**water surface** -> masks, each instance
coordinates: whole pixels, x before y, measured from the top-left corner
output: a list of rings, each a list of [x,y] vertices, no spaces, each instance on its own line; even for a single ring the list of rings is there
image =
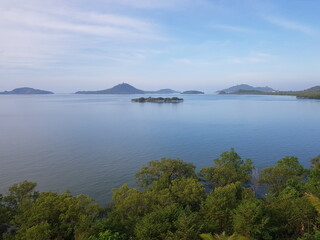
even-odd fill
[[[134,186],[134,173],[150,160],[156,160],[162,157],[178,158],[192,162],[199,168],[212,165],[212,159],[218,157],[220,153],[233,147],[243,158],[251,158],[260,169],[270,165],[287,155],[297,156],[304,166],[309,166],[309,159],[320,154],[320,100],[298,100],[294,97],[286,96],[207,95],[183,95],[185,101],[179,104],[133,103],[129,100],[140,95],[68,95],[0,96],[0,192],[4,193],[9,185],[25,180],[38,182],[38,190],[63,192],[67,188],[74,194],[84,193],[90,195],[103,205],[111,200],[111,189],[119,187],[125,183]]]

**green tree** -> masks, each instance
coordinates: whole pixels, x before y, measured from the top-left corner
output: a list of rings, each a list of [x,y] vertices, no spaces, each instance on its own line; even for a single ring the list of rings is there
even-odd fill
[[[145,216],[136,224],[135,231],[135,235],[137,239],[147,239],[152,240],[161,239],[180,240],[197,239],[200,231],[196,224],[196,215],[188,209],[181,208],[177,205],[172,205],[164,207],[160,207],[156,210],[150,213]]]
[[[110,230],[106,230],[106,231],[99,233],[98,236],[92,236],[87,239],[88,240],[125,240],[126,238],[126,236],[117,232],[115,233],[111,232]]]
[[[242,201],[240,205],[236,208],[233,214],[233,227],[234,231],[246,237],[254,239],[271,239],[268,233],[268,228],[267,223],[269,222],[269,218],[264,207],[263,201],[253,198],[247,199]]]
[[[311,159],[312,166],[310,166],[314,169],[320,169],[320,155],[318,155],[318,156]]]
[[[138,184],[142,187],[146,187],[150,186],[153,182],[161,179],[165,187],[171,184],[171,181],[178,178],[196,178],[195,170],[195,166],[193,164],[184,162],[183,160],[177,159],[163,158],[159,161],[150,161],[147,166],[142,167],[142,169],[135,174]]]
[[[284,238],[291,239],[295,239],[302,236],[307,233],[313,233],[313,224],[316,223],[317,215],[315,210],[309,201],[306,196],[290,186],[288,186],[278,194],[269,196],[266,200],[268,214],[271,216],[269,220],[270,222],[268,225],[272,233],[273,239],[280,239]]]
[[[129,186],[124,184],[121,188],[113,190],[113,203],[112,210],[109,214],[107,221],[108,228],[113,231],[118,232],[124,233],[129,236],[134,234],[134,229],[136,224],[142,217],[151,212],[158,206],[160,201],[164,205],[173,203],[174,202],[170,199],[168,190],[162,190],[161,192],[148,190],[144,191],[140,191],[136,189],[127,187]]]
[[[121,187],[121,188],[113,190],[113,195],[112,199],[114,204],[114,209],[120,212],[124,217],[135,216],[143,216],[147,213],[149,213],[152,209],[152,200],[150,196],[144,192],[133,188],[129,188],[127,184],[126,184]]]
[[[79,195],[75,197],[71,196],[70,193],[66,192],[62,194],[58,194],[49,192],[41,193],[33,203],[29,205],[21,204],[18,211],[13,220],[16,232],[15,238],[16,240],[35,239],[39,239],[35,236],[51,236],[46,239],[84,239],[85,236],[90,236],[92,233],[90,228],[93,224],[97,217],[99,212],[99,207],[90,198],[85,195]]]
[[[213,234],[215,235],[209,234],[200,234],[200,237],[204,240],[248,240],[248,238],[241,236],[235,233],[230,236],[227,236],[224,231],[223,233],[219,234]]]
[[[273,194],[277,194],[287,186],[285,185],[289,183],[296,186],[302,184],[306,177],[306,171],[300,163],[296,157],[290,157],[288,156],[278,161],[276,166],[266,168],[261,171],[260,183],[265,185],[269,191],[269,192]]]
[[[0,195],[0,240],[2,235],[6,233],[8,228],[15,227],[10,223],[15,215],[18,214],[21,205],[29,205],[35,200],[39,193],[34,190],[37,184],[33,182],[24,181],[20,183],[10,186],[8,190],[8,195],[4,196]],[[10,237],[6,234],[8,239]]]
[[[194,209],[198,209],[202,200],[205,196],[204,190],[204,186],[197,181],[197,179],[191,178],[178,178],[171,181],[173,182],[167,188],[163,188],[161,181],[161,179],[154,181],[151,187],[143,191],[128,187],[128,185],[123,185],[121,188],[113,190],[113,206],[112,215],[117,219],[114,225],[121,225],[127,235],[131,235],[134,226],[139,219],[152,212],[162,206],[163,207],[176,204],[182,207],[186,207],[188,206]],[[111,230],[119,231],[118,227]],[[161,188],[157,186],[161,184]]]
[[[320,199],[317,197],[311,194],[305,193],[307,194],[305,194],[308,199],[313,206],[316,210],[318,213],[319,215],[320,213]]]
[[[246,159],[244,162],[241,158],[232,148],[229,152],[223,152],[220,156],[220,158],[214,159],[215,166],[211,167],[202,168],[200,172],[200,176],[203,181],[210,183],[211,187],[222,187],[232,183],[239,182],[243,184],[250,182],[251,174],[254,168],[253,163],[250,159]]]
[[[38,224],[31,227],[27,229],[25,235],[23,239],[28,240],[36,240],[34,239],[41,240],[47,240],[51,238],[51,234],[50,225],[46,222],[42,222]]]
[[[181,179],[176,179],[172,181],[172,184],[169,189],[170,190],[170,194],[175,201],[181,206],[190,206],[194,208],[199,208],[200,204],[205,197],[205,191],[204,193],[205,187],[201,184],[199,183],[197,179],[191,178],[179,178]]]
[[[148,239],[152,240],[157,239],[165,239],[165,236],[171,231],[176,231],[173,223],[178,217],[180,213],[181,209],[175,205],[171,205],[154,211],[142,218],[136,225],[135,230],[135,234],[138,239]]]
[[[243,190],[240,183],[233,183],[223,187],[218,187],[213,190],[208,196],[201,206],[200,213],[202,217],[202,223],[204,226],[204,232],[220,232],[224,231],[228,233],[233,233],[232,220],[232,213],[237,207],[240,203],[243,197]]]
[[[311,194],[305,193],[307,194],[305,194],[308,199],[312,205],[316,210],[319,216],[320,214],[320,199],[317,197]],[[315,232],[311,234],[305,234],[305,236],[298,240],[306,240],[310,239],[315,240],[320,240],[320,231],[317,229],[320,229],[316,226],[315,225],[314,230]],[[319,156],[318,157],[319,159]]]
[[[7,231],[7,228],[10,221],[10,218],[9,211],[4,202],[3,201],[3,197],[0,193],[0,239],[2,239],[1,235]]]
[[[318,197],[320,197],[320,155],[312,159],[311,160],[311,167],[309,171],[308,170],[309,175],[308,176],[308,180],[306,184],[306,192],[310,193]]]
[[[7,206],[11,209],[15,210],[17,209],[19,205],[21,205],[23,201],[31,201],[35,200],[38,194],[38,192],[34,191],[35,188],[37,184],[33,182],[32,182],[25,181],[20,183],[12,185],[13,186],[9,187],[9,191],[8,195],[4,198],[4,200]]]
[[[198,223],[199,221],[198,217],[199,217],[197,212],[193,212],[188,208],[184,208],[180,213],[178,217],[173,223],[174,227],[175,227],[175,231],[171,231],[167,234],[166,239],[169,240],[187,240],[191,239],[195,240],[199,238],[200,237],[198,237],[201,231],[201,227]]]

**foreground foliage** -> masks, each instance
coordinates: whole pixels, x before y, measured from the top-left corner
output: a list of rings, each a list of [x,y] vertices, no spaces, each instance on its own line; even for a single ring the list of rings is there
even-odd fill
[[[127,184],[113,191],[113,198],[110,206],[102,208],[86,195],[72,196],[68,191],[61,194],[49,192],[37,192],[35,183],[25,181],[11,186],[5,196],[0,195],[0,239],[9,240],[113,240],[139,239],[162,240],[225,239],[286,239],[315,240],[320,239],[320,171],[320,156],[313,158],[309,169],[305,169],[295,157],[286,157],[278,161],[276,165],[261,170],[259,177],[252,177],[256,167],[250,159],[244,160],[233,149],[223,153],[215,160],[213,165],[202,169],[196,174],[194,165],[179,159],[164,158],[158,161],[151,161],[136,174],[137,183],[141,188],[130,188]]]

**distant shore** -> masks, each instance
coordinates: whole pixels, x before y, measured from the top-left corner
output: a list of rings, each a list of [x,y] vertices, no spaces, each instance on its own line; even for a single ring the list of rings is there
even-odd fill
[[[239,90],[234,92],[228,93],[221,91],[220,90],[219,94],[224,94],[243,95],[279,95],[294,96],[299,99],[320,99],[320,92],[312,91],[284,91],[266,92],[254,90]]]

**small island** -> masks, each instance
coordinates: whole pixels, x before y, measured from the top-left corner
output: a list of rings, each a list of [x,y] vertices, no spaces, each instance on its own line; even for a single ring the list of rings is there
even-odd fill
[[[159,103],[179,103],[183,101],[183,99],[181,98],[176,97],[168,98],[164,98],[160,97],[156,98],[150,97],[146,98],[142,97],[141,98],[137,98],[130,100],[133,102],[138,102],[142,103],[146,102]]]
[[[21,88],[17,88],[11,91],[8,91],[0,92],[0,94],[7,95],[24,95],[41,94],[53,94],[53,92],[37,89],[32,88],[28,87],[23,87]]]
[[[190,91],[185,91],[180,94],[204,94],[204,92],[195,90],[188,90]]]

